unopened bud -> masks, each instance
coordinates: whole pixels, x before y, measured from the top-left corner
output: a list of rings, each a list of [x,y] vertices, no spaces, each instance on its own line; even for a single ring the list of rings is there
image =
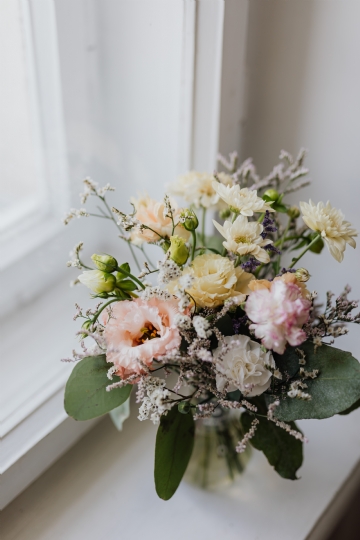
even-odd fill
[[[300,268],[296,270],[295,275],[296,279],[300,282],[302,282],[304,283],[308,281],[310,277],[310,274],[307,269],[303,268]]]
[[[84,330],[89,330],[90,326],[91,326],[92,322],[91,320],[87,320],[82,324],[82,328],[86,329]],[[84,338],[88,337],[88,334],[83,333],[79,335],[80,340],[81,339],[86,339]]]
[[[86,286],[91,290],[97,294],[108,293],[113,291],[116,285],[116,279],[114,275],[97,270],[90,270],[88,271],[84,271],[78,278],[79,281]]]
[[[300,215],[300,211],[298,207],[296,206],[291,206],[287,211],[287,215],[292,219],[297,219]]]
[[[221,219],[226,219],[231,216],[231,212],[229,208],[227,208],[219,211],[219,215]]]
[[[187,414],[190,412],[191,408],[191,406],[189,402],[182,402],[178,404],[178,411],[183,414]]]
[[[183,210],[180,215],[181,221],[185,229],[189,231],[195,231],[197,228],[199,224],[198,219],[194,211],[187,209]]]
[[[268,201],[277,201],[279,198],[279,193],[276,189],[272,188],[266,190],[262,198]]]
[[[174,262],[180,266],[186,263],[189,256],[189,250],[185,243],[184,239],[176,235],[170,237],[170,257]]]
[[[118,264],[115,258],[109,255],[105,254],[106,255],[92,254],[91,258],[98,269],[104,272],[111,273],[115,271],[118,265]]]

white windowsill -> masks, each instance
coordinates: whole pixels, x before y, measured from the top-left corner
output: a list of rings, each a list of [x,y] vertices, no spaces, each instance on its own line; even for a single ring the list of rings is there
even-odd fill
[[[359,410],[346,417],[337,416],[323,421],[303,421],[299,423],[310,441],[305,448],[305,461],[300,473],[300,480],[293,482],[282,479],[273,471],[261,453],[255,452],[243,476],[231,487],[215,493],[202,491],[183,483],[173,498],[167,502],[158,499],[153,484],[153,460],[156,429],[150,422],[138,422],[133,406],[132,417],[125,423],[122,433],[117,432],[109,420],[105,419],[90,433],[40,478],[2,513],[3,540],[46,540],[50,538],[65,538],[69,540],[106,538],[112,540],[133,536],[150,540],[165,540],[171,534],[172,540],[214,538],[254,540],[265,538],[269,540],[325,540],[360,483],[360,451]],[[153,516],[162,516],[160,521]]]

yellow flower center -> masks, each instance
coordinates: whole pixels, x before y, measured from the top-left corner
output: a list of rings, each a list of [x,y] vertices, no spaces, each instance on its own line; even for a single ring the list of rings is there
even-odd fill
[[[235,242],[239,244],[241,243],[250,244],[251,242],[249,238],[245,236],[239,236],[235,238]]]

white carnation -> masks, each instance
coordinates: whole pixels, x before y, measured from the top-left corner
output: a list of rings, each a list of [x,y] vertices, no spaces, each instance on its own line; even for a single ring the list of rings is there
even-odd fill
[[[224,354],[221,346],[216,349],[213,353],[217,370],[216,381],[217,388],[221,392],[224,390],[226,383],[230,383],[227,391],[233,391],[238,389],[245,395],[251,397],[261,394],[270,387],[272,373],[266,367],[275,367],[274,359],[270,351],[264,352],[259,343],[252,341],[248,336],[240,335],[236,336],[229,336],[224,338],[229,350]]]

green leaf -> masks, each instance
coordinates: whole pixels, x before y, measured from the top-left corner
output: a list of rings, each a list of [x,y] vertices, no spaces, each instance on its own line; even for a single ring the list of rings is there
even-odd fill
[[[183,414],[178,411],[178,407],[174,406],[167,414],[162,416],[157,433],[155,452],[155,485],[158,496],[164,500],[168,500],[173,496],[179,485],[185,472],[193,450],[195,427],[193,418],[191,413],[187,414]]]
[[[297,373],[299,369],[299,357],[295,350],[296,349],[292,347],[288,347],[283,355],[278,354],[273,352],[273,355],[276,365],[282,374],[286,377],[290,377],[290,378],[294,377]]]
[[[253,447],[263,452],[270,463],[278,474],[284,478],[293,480],[297,479],[296,472],[301,467],[303,459],[303,446],[301,441],[295,438],[283,429],[277,426],[266,418],[258,417],[259,422],[254,436],[250,441]],[[245,431],[248,432],[254,417],[246,412],[241,415],[241,422]],[[290,423],[291,428],[300,431],[294,422]]]
[[[346,415],[350,413],[359,408],[360,408],[360,398],[359,400],[355,402],[352,406],[347,409],[342,411],[339,413],[338,414],[342,415]]]
[[[275,211],[282,213],[287,213],[288,209],[288,207],[282,204],[275,203],[272,207]]]
[[[205,243],[206,247],[211,248],[215,250],[219,253],[221,254],[223,250],[223,244],[224,238],[221,237],[217,235],[211,235],[205,237]]]
[[[122,272],[117,272],[116,276],[116,280],[117,282],[122,281],[127,279],[127,277],[126,275],[121,273]],[[118,268],[123,269],[128,273],[130,273],[130,266],[128,263],[124,263]]]
[[[306,363],[304,367],[306,371],[319,370],[319,376],[314,379],[305,379],[308,386],[306,390],[313,398],[308,401],[286,397],[275,410],[275,416],[281,420],[288,421],[302,419],[318,419],[327,418],[346,410],[360,399],[360,363],[349,353],[324,344],[314,352],[314,345],[310,342],[306,342],[300,347],[306,353]]]
[[[119,288],[124,291],[133,291],[137,289],[138,287],[133,281],[129,279],[127,279],[120,281],[118,284]]]
[[[233,322],[232,318],[227,314],[222,317],[215,323],[215,327],[225,336],[230,336],[234,335],[234,331]]]
[[[77,420],[88,420],[102,415],[119,406],[127,400],[132,390],[132,385],[127,385],[121,388],[116,388],[107,393],[106,388],[111,383],[120,381],[120,377],[114,376],[112,382],[108,379],[107,374],[109,367],[104,354],[99,356],[87,357],[78,362],[74,368],[67,382],[65,390],[65,401],[64,403],[67,414]]]

